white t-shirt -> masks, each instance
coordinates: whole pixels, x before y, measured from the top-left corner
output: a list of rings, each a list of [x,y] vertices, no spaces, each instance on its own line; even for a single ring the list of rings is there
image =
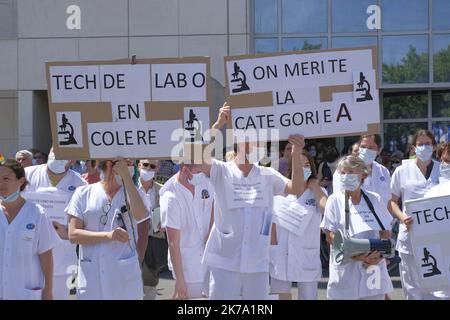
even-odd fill
[[[0,207],[0,300],[40,300],[44,283],[44,275],[41,266],[39,255],[52,249],[59,243],[59,238],[51,223],[45,215],[41,207],[27,200],[13,221],[9,224],[4,212]]]
[[[71,274],[74,266],[77,264],[76,245],[69,242],[71,241],[60,239],[59,244],[53,249],[54,273],[55,276],[59,276]],[[25,168],[26,177],[28,184],[24,192],[39,192],[39,189],[53,188],[47,172],[47,164],[32,166]],[[80,175],[74,171],[69,169],[65,175],[54,188],[60,191],[72,195],[76,188],[87,185],[86,181],[82,179]]]
[[[253,166],[247,177],[244,177],[242,172],[234,162],[224,162],[212,159],[210,179],[214,187],[216,195],[215,199],[214,224],[205,249],[204,261],[206,265],[231,271],[244,273],[269,272],[269,239],[274,195],[284,195],[285,188],[289,180],[272,168],[257,166]],[[253,192],[258,188],[260,193],[256,192],[258,202],[262,206],[233,208],[232,200],[239,183],[254,185]],[[243,202],[237,201],[238,204]]]
[[[429,190],[439,182],[439,174],[440,167],[438,162],[433,160],[433,166],[430,177],[427,180],[418,167],[415,160],[411,160],[404,162],[394,172],[391,181],[391,188],[392,194],[402,199],[402,206],[404,209],[404,201],[423,198],[427,192]],[[405,225],[401,222],[399,229],[399,233],[397,241],[397,250],[402,253],[407,254],[413,254],[410,239]]]
[[[386,263],[384,259],[378,264],[380,277],[380,287],[369,288],[368,284],[373,273],[370,269],[365,269],[361,261],[352,261],[339,265],[334,260],[330,253],[329,276],[329,280],[327,290],[327,296],[331,299],[359,299],[376,295],[384,294],[392,291],[393,287],[386,267]],[[339,230],[344,230],[345,226],[345,197],[343,193],[341,194],[334,194],[329,197],[326,206],[323,220],[320,226],[324,229],[335,233]],[[369,221],[367,225],[374,228],[358,232],[365,229],[352,230],[353,221],[359,221],[358,219],[372,214],[365,200],[362,196],[359,205],[353,205],[349,200],[350,220],[350,234],[353,238],[360,239],[366,239],[379,238],[379,231],[381,228],[374,218],[374,223]],[[378,194],[367,191],[365,191],[385,229],[389,231],[392,217]],[[332,246],[330,250],[332,253]]]
[[[122,217],[131,240],[125,243],[117,241],[107,241],[92,245],[80,245],[79,262],[79,275],[77,279],[77,298],[82,299],[109,299],[113,300],[124,299],[141,299],[143,295],[143,289],[140,268],[136,246],[138,236],[136,220],[129,217],[127,212]],[[83,220],[85,230],[97,232],[108,232],[122,225],[119,216],[120,210],[125,204],[124,190],[122,186],[110,203],[101,182],[78,188],[75,192],[66,210],[67,214]],[[107,216],[106,225],[101,224],[101,220],[103,215]]]
[[[384,201],[387,205],[392,196],[390,187],[391,181],[390,173],[387,168],[375,161],[372,164],[372,169],[369,176],[366,177],[361,187],[363,190],[370,191],[376,193],[380,195],[382,201]],[[337,193],[342,191],[342,188],[340,180],[340,175],[337,170],[333,175],[333,193]]]
[[[160,201],[161,205],[162,227],[169,227],[180,231],[180,248],[185,281],[189,283],[196,283],[203,282],[206,273],[206,269],[202,262],[203,255],[211,221],[211,217],[214,195],[214,189],[208,178],[205,182],[196,186],[194,195],[180,183],[176,180],[170,191],[166,191],[161,197]],[[170,250],[168,262],[169,268],[175,276],[171,259]]]
[[[277,245],[270,245],[270,277],[280,280],[295,282],[310,282],[319,280],[322,272],[320,256],[320,225],[322,214],[316,203],[314,192],[309,188],[298,198],[293,195],[288,195],[289,200],[295,201],[312,215],[304,232],[300,236],[294,233],[289,231],[277,223],[276,229]],[[275,197],[275,202],[279,200],[279,197]],[[323,191],[326,195],[326,191],[322,188]]]

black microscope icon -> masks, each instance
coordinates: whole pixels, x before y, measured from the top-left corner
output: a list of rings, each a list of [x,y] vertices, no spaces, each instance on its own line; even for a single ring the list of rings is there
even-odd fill
[[[76,146],[77,142],[74,136],[74,131],[73,127],[70,123],[65,114],[62,114],[62,123],[63,124],[59,125],[60,131],[58,131],[58,136],[61,135],[65,136],[65,137],[59,140],[59,144],[62,145],[71,145],[75,144]]]
[[[431,255],[427,248],[424,248],[424,258],[422,258],[423,264],[420,266],[423,268],[429,268],[426,273],[422,274],[425,278],[441,274],[441,272],[437,267],[437,262],[433,255]],[[433,261],[430,261],[430,257],[431,259]]]
[[[244,91],[250,90],[250,89],[246,82],[246,76],[244,72],[241,69],[235,61],[234,66],[234,73],[232,74],[233,78],[230,83],[238,83],[237,86],[239,87],[232,89],[233,94],[234,93],[238,93]]]
[[[185,122],[187,126],[185,128],[190,134],[190,142],[201,141],[203,141],[201,123],[197,118],[195,114],[192,109],[190,109],[189,114],[189,120]]]
[[[360,93],[361,91],[362,95],[362,96],[356,99],[357,102],[365,102],[363,101],[373,100],[373,98],[370,93],[370,85],[369,83],[362,72],[360,72],[359,82],[357,83],[357,87],[356,92]]]

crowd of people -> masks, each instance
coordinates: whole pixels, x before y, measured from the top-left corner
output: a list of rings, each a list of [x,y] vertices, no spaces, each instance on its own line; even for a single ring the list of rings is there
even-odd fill
[[[350,236],[359,239],[389,239],[393,219],[400,221],[400,230],[396,248],[401,259],[400,274],[406,299],[450,299],[450,292],[429,292],[420,286],[408,233],[415,220],[404,211],[404,201],[439,195],[450,195],[450,143],[437,145],[432,133],[424,129],[414,133],[407,157],[403,152],[386,153],[378,135],[363,135],[340,154],[336,148],[306,141],[302,135],[294,135],[280,144],[280,158],[265,162],[253,153],[259,146],[249,143],[240,143],[222,159],[197,164],[148,159],[72,160],[56,159],[52,149],[48,155],[38,150],[22,150],[16,153],[15,159],[2,159],[0,166],[0,299],[106,299],[155,299],[160,272],[168,264],[175,280],[174,299],[268,299],[271,294],[278,294],[280,299],[291,299],[292,283],[297,282],[298,299],[317,299],[318,282],[322,274],[320,255],[320,235],[324,233],[329,244],[333,244],[335,234],[350,226]],[[355,256],[342,265],[330,258],[327,294],[328,299],[386,299],[393,288],[387,269],[386,259],[375,251]],[[63,223],[51,219],[45,208],[27,199],[30,193],[44,193],[67,199]],[[304,227],[300,231],[287,228],[277,210],[286,206],[303,217]],[[223,106],[212,129],[221,129],[230,119],[230,106]],[[369,267],[379,267],[380,280],[378,286],[368,287]],[[358,219],[364,221],[365,228],[355,227]],[[246,192],[253,195],[250,199],[240,196]]]

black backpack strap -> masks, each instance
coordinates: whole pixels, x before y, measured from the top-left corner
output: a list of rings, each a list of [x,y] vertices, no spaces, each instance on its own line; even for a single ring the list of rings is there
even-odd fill
[[[361,188],[361,193],[369,208],[373,214],[377,221],[383,231],[386,230],[378,216],[375,211],[372,203],[369,198],[364,192]]]

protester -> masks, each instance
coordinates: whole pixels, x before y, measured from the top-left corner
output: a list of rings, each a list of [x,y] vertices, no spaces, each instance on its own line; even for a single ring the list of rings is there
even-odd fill
[[[31,152],[27,150],[21,150],[16,153],[15,158],[22,166],[24,168],[34,165],[33,162],[33,156]]]
[[[89,184],[91,184],[96,183],[100,181],[100,172],[97,167],[97,161],[95,160],[86,160],[85,162],[86,172],[81,175],[82,178]]]

